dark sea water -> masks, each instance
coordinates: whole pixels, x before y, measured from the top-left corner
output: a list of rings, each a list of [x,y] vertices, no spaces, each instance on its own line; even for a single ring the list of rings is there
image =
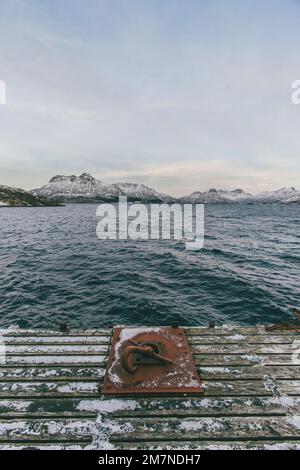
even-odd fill
[[[176,241],[99,241],[96,237],[96,204],[74,204],[63,207],[31,208],[0,208],[0,327],[16,326],[34,328],[55,328],[64,323],[77,328],[102,327],[110,324],[145,325],[165,325],[175,323],[183,325],[207,325],[210,318],[219,323],[237,323],[243,325],[285,321],[290,318],[290,308],[300,306],[300,206],[222,206],[212,205],[205,208],[206,235],[204,249],[198,252],[186,251],[183,243]]]

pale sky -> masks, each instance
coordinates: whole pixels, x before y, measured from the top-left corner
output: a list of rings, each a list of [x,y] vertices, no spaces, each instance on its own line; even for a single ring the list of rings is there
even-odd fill
[[[0,183],[29,189],[43,185],[55,174],[79,174],[86,171],[107,182],[127,181],[147,184],[160,191],[175,195],[188,194],[195,190],[203,191],[211,188],[234,189],[238,187],[254,192],[288,186],[300,187],[300,105],[291,104],[291,83],[300,78],[300,2],[295,0],[225,1],[175,0],[0,0],[0,80],[6,81],[7,105],[0,105]]]

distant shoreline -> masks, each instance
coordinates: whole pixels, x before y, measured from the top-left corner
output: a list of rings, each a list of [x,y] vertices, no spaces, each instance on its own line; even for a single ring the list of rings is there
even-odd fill
[[[0,209],[11,208],[36,208],[53,207],[64,207],[67,205],[65,204],[59,204],[55,205],[31,205],[33,206],[27,205],[0,205]]]
[[[238,207],[245,207],[254,206],[258,207],[265,206],[300,206],[299,202],[293,202],[287,203],[279,201],[275,203],[261,202],[237,203],[220,202],[216,203],[212,202],[206,202],[202,203],[194,202],[188,204],[201,204],[205,206],[215,206]],[[118,201],[114,201],[65,201],[61,204],[49,205],[0,205],[0,209],[11,208],[33,208],[56,207],[65,207],[69,205],[81,205],[91,204],[95,205],[111,203],[109,204],[118,204]],[[128,205],[137,203],[146,205],[155,204],[164,204],[168,205],[177,204],[187,204],[181,201],[173,202],[150,201],[132,200],[128,200]]]

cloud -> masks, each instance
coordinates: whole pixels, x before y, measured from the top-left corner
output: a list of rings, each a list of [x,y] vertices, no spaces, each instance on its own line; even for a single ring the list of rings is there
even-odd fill
[[[90,1],[89,6],[82,0],[59,2],[53,9],[53,2],[4,0],[1,4],[0,78],[7,84],[7,104],[0,107],[0,182],[29,188],[41,185],[56,173],[74,173],[87,170],[104,179],[117,180],[125,178],[149,183],[163,191],[180,194],[212,187],[243,187],[254,192],[286,185],[300,186],[299,137],[300,107],[291,104],[291,83],[300,77],[297,46],[300,39],[300,5],[295,1],[237,2],[174,1],[170,2],[115,0]]]
[[[200,161],[184,161],[145,167],[143,166],[132,169],[127,169],[120,171],[102,173],[98,175],[108,181],[117,182],[121,179],[133,182],[138,182],[142,181],[150,185],[154,185],[161,191],[165,191],[175,196],[179,196],[186,195],[195,190],[205,191],[211,188],[231,190],[241,188],[249,192],[253,193],[265,190],[271,190],[275,187],[283,187],[288,180],[290,186],[294,186],[298,182],[297,175],[281,166],[271,166],[265,165],[259,168],[255,165],[240,163],[236,163],[230,166],[226,161],[208,158],[204,159]]]

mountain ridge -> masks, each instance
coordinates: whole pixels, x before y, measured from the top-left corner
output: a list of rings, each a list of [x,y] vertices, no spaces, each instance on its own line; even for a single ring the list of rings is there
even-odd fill
[[[120,196],[127,196],[129,201],[141,200],[145,202],[165,202],[177,199],[159,192],[143,184],[133,183],[116,183],[108,184],[95,178],[88,173],[83,173],[79,176],[73,175],[68,176],[62,175],[57,175],[51,178],[48,183],[40,188],[34,189],[31,191],[34,195],[57,199],[66,202],[88,202],[117,201]]]
[[[79,176],[73,175],[54,175],[47,184],[31,191],[33,195],[57,199],[66,202],[88,202],[117,201],[119,196],[127,196],[129,201],[157,202],[203,203],[204,204],[251,204],[260,203],[264,204],[279,203],[300,203],[300,191],[293,187],[280,189],[272,191],[266,191],[253,195],[239,188],[232,190],[212,189],[203,192],[199,191],[194,191],[189,195],[177,198],[166,194],[161,193],[150,187],[143,184],[123,182],[109,184],[95,178],[88,173],[83,173]]]

